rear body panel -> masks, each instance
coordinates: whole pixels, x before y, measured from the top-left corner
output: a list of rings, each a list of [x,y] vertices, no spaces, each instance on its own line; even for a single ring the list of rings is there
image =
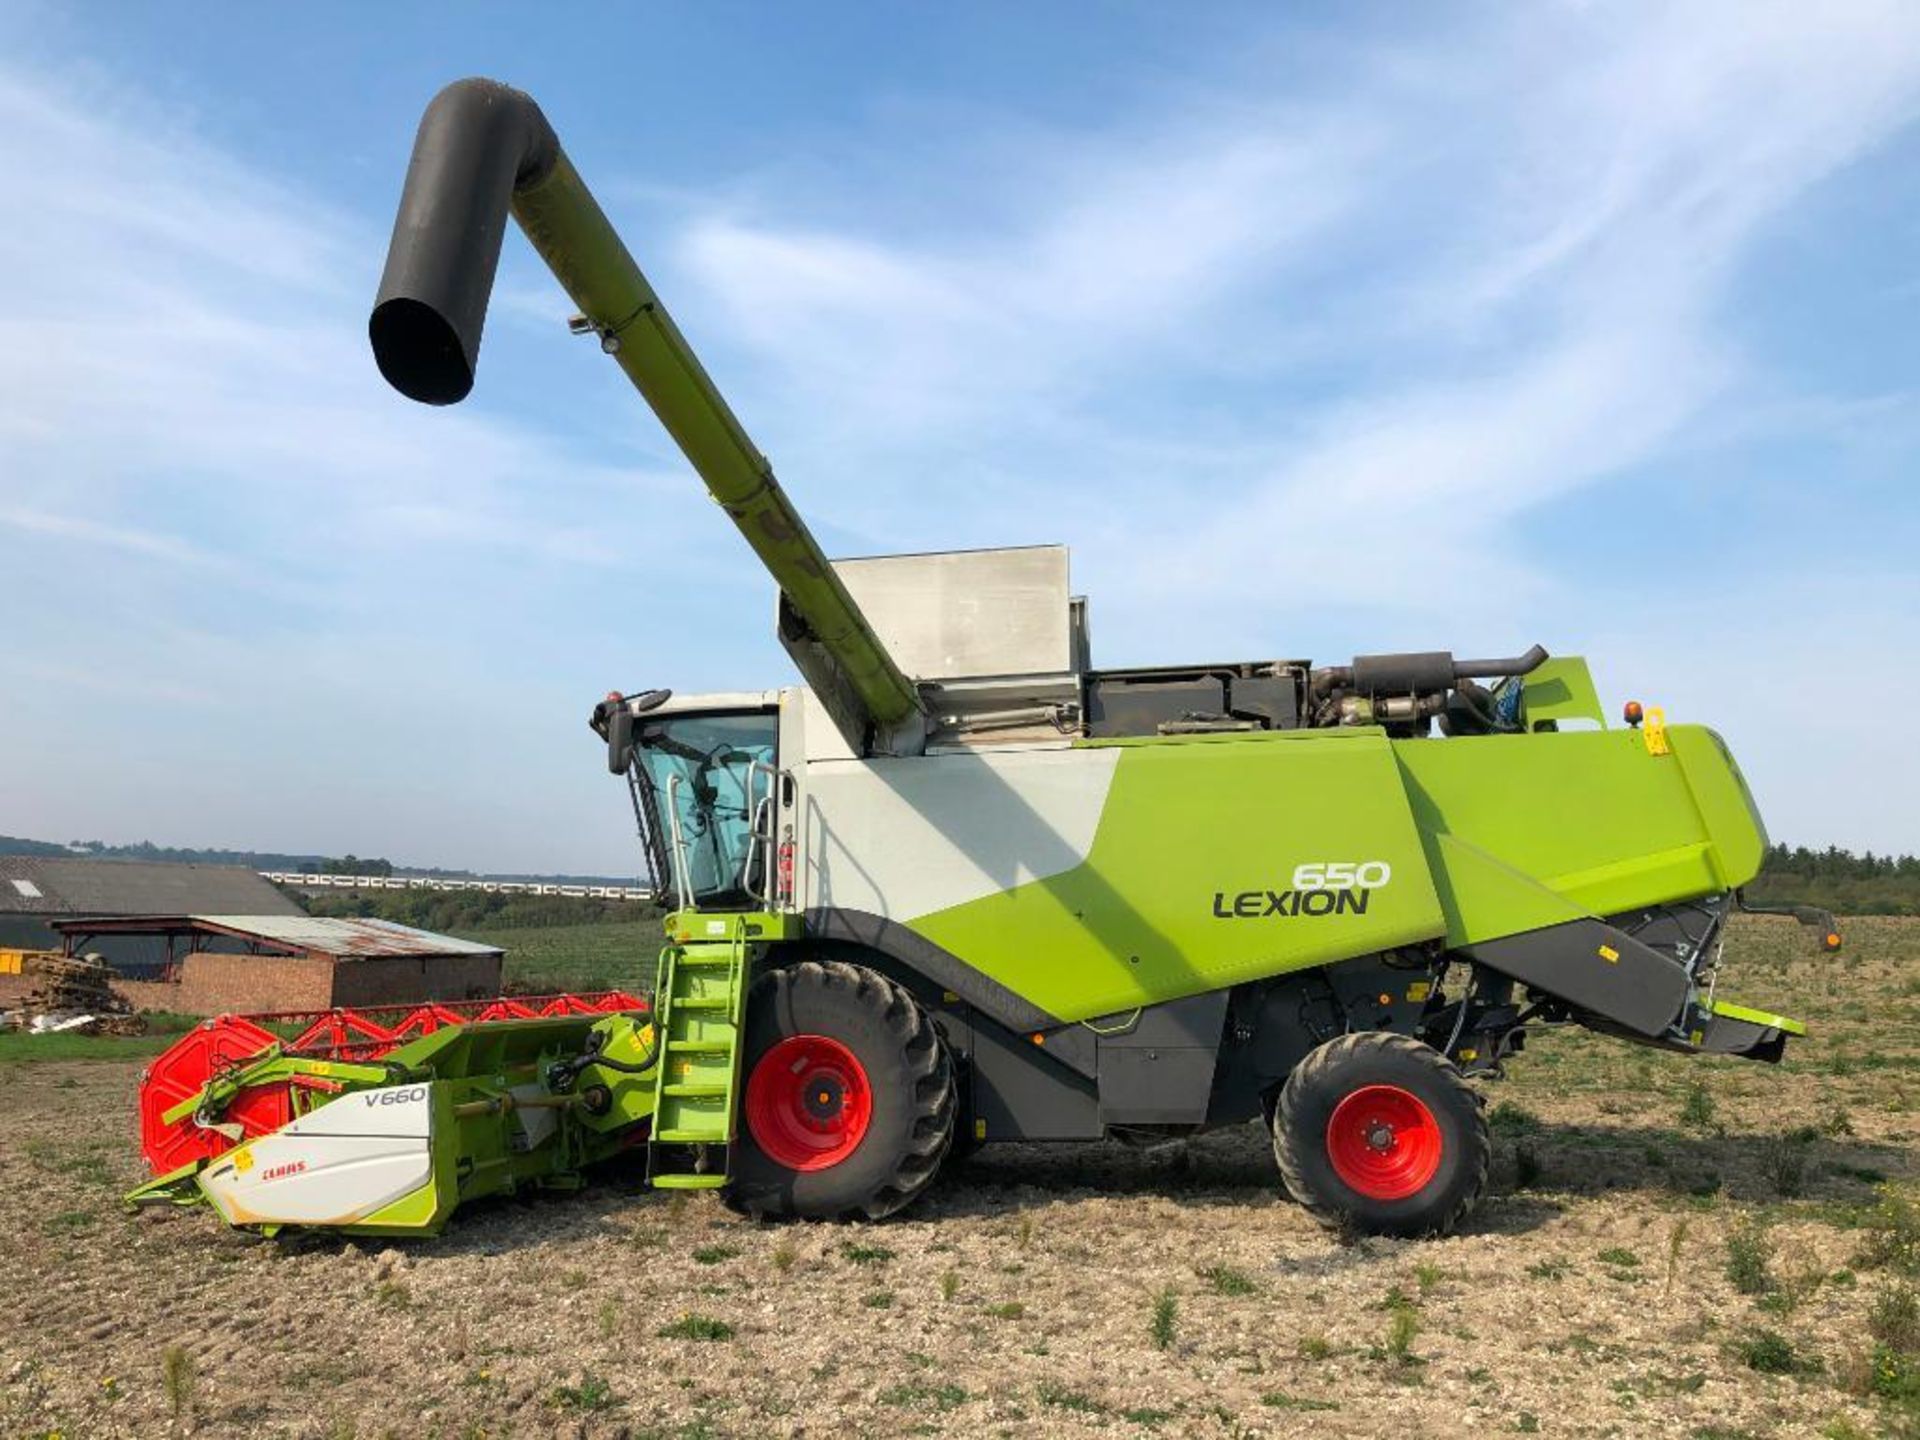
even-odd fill
[[[1639,731],[1584,731],[1404,742],[1369,728],[1096,741],[893,760],[829,759],[799,766],[802,845],[799,909],[871,916],[908,930],[1061,1021],[1087,1019],[1401,947],[1428,944],[1450,950],[1633,910],[1726,893],[1756,874],[1766,837],[1719,738],[1699,726],[1668,729],[1670,753],[1654,754]]]

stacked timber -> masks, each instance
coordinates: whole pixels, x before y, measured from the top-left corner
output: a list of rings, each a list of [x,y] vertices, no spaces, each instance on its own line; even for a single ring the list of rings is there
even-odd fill
[[[100,955],[72,956],[38,950],[21,955],[20,974],[38,983],[25,993],[17,1009],[5,1015],[6,1026],[44,1033],[63,1031],[98,1034],[141,1034],[146,1030],[146,1021],[134,1012],[130,1002],[111,988],[116,974]]]

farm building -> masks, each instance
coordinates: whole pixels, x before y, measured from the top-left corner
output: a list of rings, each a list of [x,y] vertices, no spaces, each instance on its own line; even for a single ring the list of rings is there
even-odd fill
[[[117,985],[140,1008],[206,1015],[250,1011],[310,1011],[342,1006],[364,1007],[495,996],[500,988],[503,950],[382,920],[231,914],[69,919],[54,922],[73,951],[93,951],[116,938],[137,937],[164,950],[168,960],[156,978]]]
[[[297,916],[303,913],[296,903],[255,872],[241,867],[57,857],[0,856],[0,947],[55,950],[63,946],[54,922],[79,917],[119,917],[191,914]],[[167,958],[164,947],[150,936],[114,936],[93,947],[125,974],[136,975],[155,971]]]

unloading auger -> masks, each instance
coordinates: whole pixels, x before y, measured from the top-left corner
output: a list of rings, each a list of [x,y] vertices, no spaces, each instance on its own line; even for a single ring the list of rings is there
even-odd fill
[[[462,1026],[347,1066],[274,1052],[270,1037],[160,1110],[211,1151],[148,1191],[216,1203],[234,1224],[432,1229],[460,1199],[522,1184],[572,1183],[593,1159],[644,1140],[651,1185],[718,1189],[729,1205],[762,1216],[881,1218],[914,1201],[950,1158],[996,1140],[1124,1140],[1149,1144],[1256,1119],[1269,1126],[1284,1187],[1321,1220],[1397,1234],[1445,1232],[1483,1191],[1490,1152],[1478,1089],[1542,1027],[1573,1024],[1665,1050],[1778,1061],[1799,1023],[1719,997],[1726,920],[1760,867],[1766,836],[1744,779],[1717,733],[1629,705],[1626,728],[1609,728],[1584,661],[1543,650],[1479,661],[1437,652],[1366,655],[1333,667],[1277,658],[1105,670],[1092,665],[1088,612],[1057,545],[829,561],[626,250],[531,98],[492,81],[465,80],[431,102],[417,138],[369,333],[381,374],[410,399],[450,405],[469,393],[507,215],[511,214],[579,308],[571,329],[596,338],[646,400],[779,587],[777,630],[805,684],[715,695],[613,694],[590,717],[631,797],[650,874],[671,905],[649,1016]],[[392,1185],[348,1209],[304,1196],[325,1155],[377,1156]],[[290,1097],[298,1116],[255,1137],[230,1117],[259,1084]],[[1834,949],[1840,938],[1824,912],[1800,911]]]

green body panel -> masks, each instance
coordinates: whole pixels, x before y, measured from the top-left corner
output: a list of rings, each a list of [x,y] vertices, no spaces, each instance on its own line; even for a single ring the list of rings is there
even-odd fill
[[[1728,891],[1754,878],[1766,843],[1759,822],[1718,739],[1701,727],[1675,726],[1667,731],[1672,754],[1651,754],[1643,731],[1587,731],[1395,743],[1415,823],[1427,840],[1428,856],[1447,917],[1446,940],[1456,947],[1590,915],[1603,915]]]
[[[1806,1032],[1805,1024],[1797,1020],[1722,1000],[1715,1000],[1708,1007],[1712,1014],[1745,1021],[1757,1025],[1775,1028],[1795,1036],[1804,1036]]]
[[[914,920],[911,928],[1062,1019],[1088,1018],[1429,938],[1444,926],[1389,741],[1378,729],[1265,732],[1087,743],[1124,748],[1087,862],[1073,870]],[[1289,894],[1296,866],[1313,863],[1385,862],[1392,878],[1365,896],[1363,913],[1283,916],[1239,915],[1235,909],[1265,909],[1269,894]]]
[[[1550,725],[1557,726],[1569,720],[1588,720],[1604,728],[1606,720],[1588,667],[1582,657],[1557,657],[1548,659],[1527,675],[1522,682],[1526,720],[1529,729]]]
[[[1550,732],[1447,739],[1392,740],[1373,727],[1086,741],[1082,745],[1123,749],[1087,860],[1074,869],[911,920],[911,928],[1064,1021],[1079,1020],[1419,942],[1466,945],[1595,916],[1727,892],[1756,875],[1766,840],[1746,789],[1718,737],[1699,726],[1668,728],[1669,754],[1653,754],[1642,730]],[[1296,869],[1329,863],[1391,867],[1389,882],[1351,888],[1330,912],[1302,914]],[[1584,665],[1565,669],[1566,705],[1584,707]]]

